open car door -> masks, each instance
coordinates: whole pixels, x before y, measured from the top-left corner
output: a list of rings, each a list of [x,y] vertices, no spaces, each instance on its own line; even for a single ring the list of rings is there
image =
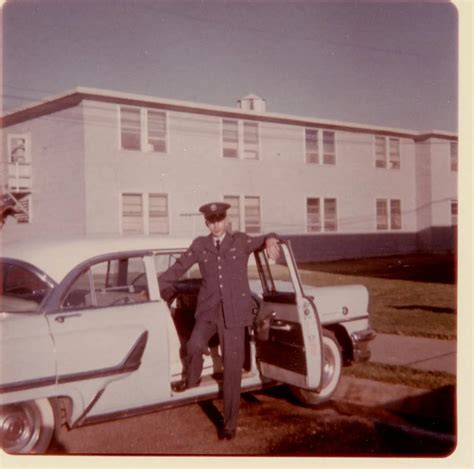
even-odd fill
[[[260,250],[255,253],[257,267],[262,287],[263,300],[257,316],[256,340],[257,358],[262,376],[305,389],[316,391],[320,389],[322,382],[322,368],[323,358],[321,325],[313,301],[304,294],[294,258],[289,243],[280,243],[281,253],[277,264],[269,261],[265,250]]]

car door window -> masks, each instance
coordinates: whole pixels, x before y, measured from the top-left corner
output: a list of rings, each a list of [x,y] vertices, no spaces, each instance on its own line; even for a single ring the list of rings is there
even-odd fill
[[[145,302],[149,300],[148,288],[143,257],[125,257],[112,259],[95,264],[80,274],[72,285],[65,297],[62,304],[62,309],[100,307],[104,307]]]
[[[36,273],[27,267],[14,264],[6,263],[2,262],[0,287],[1,289],[1,295],[0,302],[2,312],[32,312],[37,311],[40,304],[46,295],[51,290],[51,286]]]
[[[262,250],[255,253],[258,270],[263,288],[263,296],[266,301],[292,303],[296,302],[295,290],[288,265],[284,257],[280,256],[278,264],[269,260],[266,251]]]

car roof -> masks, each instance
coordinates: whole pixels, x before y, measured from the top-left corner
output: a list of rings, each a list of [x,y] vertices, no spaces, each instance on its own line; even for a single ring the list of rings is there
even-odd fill
[[[1,247],[1,256],[27,262],[44,272],[55,281],[59,283],[69,271],[82,262],[97,256],[120,252],[135,251],[166,250],[184,250],[191,244],[191,240],[184,238],[160,237],[124,237],[94,237],[60,238],[43,240],[17,241],[9,243],[3,243]]]

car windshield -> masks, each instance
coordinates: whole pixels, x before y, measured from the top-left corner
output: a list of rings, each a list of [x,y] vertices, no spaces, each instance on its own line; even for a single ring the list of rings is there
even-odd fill
[[[2,261],[0,272],[0,312],[17,313],[36,312],[45,296],[50,291],[51,287],[36,271],[28,266]]]

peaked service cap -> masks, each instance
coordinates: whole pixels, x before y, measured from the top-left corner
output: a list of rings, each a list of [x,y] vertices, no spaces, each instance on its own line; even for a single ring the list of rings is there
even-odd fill
[[[214,222],[222,220],[226,217],[226,211],[230,208],[230,204],[221,202],[214,202],[212,203],[206,204],[200,207],[199,210],[204,216],[207,221]]]

